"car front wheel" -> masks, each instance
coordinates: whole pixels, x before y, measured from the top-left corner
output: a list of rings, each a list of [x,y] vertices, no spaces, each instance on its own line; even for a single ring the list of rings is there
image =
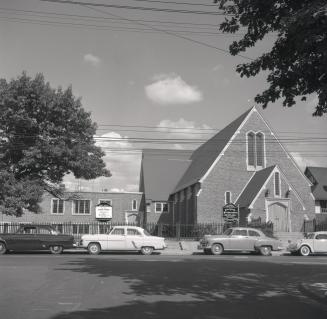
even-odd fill
[[[222,245],[220,244],[213,244],[211,248],[211,251],[213,255],[220,255],[224,252],[222,251],[224,250]]]
[[[141,250],[141,254],[144,255],[151,255],[153,251],[153,247],[148,247],[148,246],[146,247],[142,247]]]
[[[266,256],[270,256],[271,254],[271,247],[267,246],[262,246],[261,248],[260,246],[260,251],[261,255]]]
[[[5,254],[7,250],[5,243],[1,242],[0,243],[0,255],[3,254]]]
[[[99,244],[97,243],[90,243],[88,246],[88,250],[89,254],[93,255],[97,255],[101,252],[101,248]]]
[[[61,246],[51,246],[50,248],[50,252],[53,254],[61,254],[63,251],[63,247]]]
[[[310,253],[311,252],[309,247],[305,245],[301,247],[299,251],[300,253],[300,255],[304,256],[308,256]]]

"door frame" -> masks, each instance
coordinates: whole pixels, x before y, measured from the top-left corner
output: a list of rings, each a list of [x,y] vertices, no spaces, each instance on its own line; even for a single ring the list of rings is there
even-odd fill
[[[291,232],[292,231],[291,226],[291,220],[290,216],[291,202],[289,198],[281,198],[275,199],[275,198],[273,199],[266,199],[265,202],[266,218],[266,222],[270,221],[269,220],[269,206],[273,205],[274,204],[280,204],[280,205],[285,207],[286,209],[287,221],[286,219],[287,225],[287,232]]]

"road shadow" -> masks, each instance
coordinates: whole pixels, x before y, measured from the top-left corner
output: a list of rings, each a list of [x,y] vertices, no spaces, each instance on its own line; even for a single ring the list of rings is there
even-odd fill
[[[53,319],[76,318],[140,318],[145,319],[160,318],[181,318],[196,319],[231,318],[241,317],[252,319],[299,318],[326,318],[325,312],[315,305],[299,291],[299,283],[320,271],[325,271],[325,267],[321,266],[313,267],[304,265],[300,267],[290,264],[260,263],[246,261],[214,260],[175,259],[158,261],[150,257],[142,260],[126,260],[91,258],[81,258],[61,265],[58,270],[63,270],[91,274],[101,278],[120,277],[130,288],[123,294],[131,296],[133,300],[119,306],[63,313],[53,317]]]

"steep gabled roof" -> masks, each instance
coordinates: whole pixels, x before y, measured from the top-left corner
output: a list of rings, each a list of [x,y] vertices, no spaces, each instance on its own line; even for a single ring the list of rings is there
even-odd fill
[[[185,150],[157,149],[146,149],[143,150],[141,174],[141,184],[147,200],[158,201],[167,201],[170,195],[173,191],[177,183],[184,173],[187,168],[190,164],[189,158],[193,151]]]
[[[241,207],[249,207],[252,203],[257,195],[264,185],[274,169],[275,169],[276,165],[275,166],[271,166],[256,172],[252,177],[251,179],[242,192],[238,198],[235,204],[240,206]]]
[[[227,126],[193,152],[193,153],[190,159],[192,161],[185,173],[178,183],[174,191],[174,193],[197,182],[203,177],[220,154],[243,122],[247,116],[253,108],[248,110]]]
[[[316,200],[327,200],[327,168],[325,167],[307,167],[305,171],[306,176],[310,177],[310,175],[314,178],[315,182],[311,189],[313,195]]]

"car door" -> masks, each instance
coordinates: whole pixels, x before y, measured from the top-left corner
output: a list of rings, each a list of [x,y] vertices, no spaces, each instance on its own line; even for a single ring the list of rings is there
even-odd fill
[[[129,250],[138,250],[142,247],[144,239],[144,237],[138,229],[134,228],[127,228],[126,243],[126,249]]]
[[[229,249],[232,250],[236,250],[240,251],[244,250],[248,250],[248,244],[247,242],[248,238],[248,234],[246,229],[233,229],[232,236],[231,234],[230,241],[230,245]]]
[[[125,250],[126,248],[126,243],[125,228],[123,227],[117,227],[113,229],[108,236],[108,250]]]
[[[36,236],[36,227],[32,226],[24,226],[19,229],[18,232],[10,236],[11,237],[7,239],[9,249],[20,251],[37,250],[39,246],[38,240]]]
[[[261,234],[257,231],[256,230],[248,229],[248,237],[246,243],[247,249],[245,250],[254,251],[255,249],[255,243],[258,239],[262,238]]]
[[[327,234],[320,233],[315,236],[314,243],[314,251],[317,252],[323,252],[327,253]]]

